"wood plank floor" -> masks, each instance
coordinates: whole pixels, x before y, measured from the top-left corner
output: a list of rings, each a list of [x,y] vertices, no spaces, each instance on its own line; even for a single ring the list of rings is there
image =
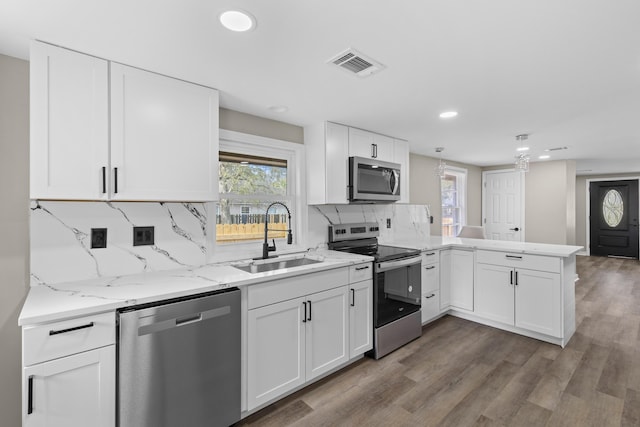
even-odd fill
[[[422,337],[378,361],[367,358],[270,406],[238,423],[242,426],[567,426],[640,426],[640,261],[578,256],[577,268],[580,279],[576,285],[576,311],[577,331],[565,349],[552,345],[449,316],[440,319],[425,327]]]

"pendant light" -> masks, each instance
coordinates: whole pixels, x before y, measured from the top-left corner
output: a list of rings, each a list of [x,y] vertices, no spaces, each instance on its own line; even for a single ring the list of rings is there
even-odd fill
[[[523,141],[526,141],[528,138],[528,134],[520,134],[516,136],[516,141],[520,144],[516,150],[520,153],[515,156],[515,169],[524,172],[529,172],[529,164],[530,156],[526,152],[530,147],[525,146]]]
[[[444,178],[446,173],[446,162],[443,162],[442,157],[442,151],[444,151],[444,147],[436,147],[435,150],[440,155],[439,162],[435,169],[434,168],[435,175],[441,178]]]

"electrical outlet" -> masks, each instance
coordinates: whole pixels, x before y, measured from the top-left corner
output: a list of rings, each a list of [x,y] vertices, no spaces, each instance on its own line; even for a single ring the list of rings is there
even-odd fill
[[[154,226],[146,226],[144,227],[133,227],[133,246],[153,245],[155,244],[154,239]]]
[[[388,218],[386,220],[386,226],[387,228],[391,228],[391,220],[392,219]]]
[[[107,228],[91,228],[91,249],[106,248],[107,246]]]

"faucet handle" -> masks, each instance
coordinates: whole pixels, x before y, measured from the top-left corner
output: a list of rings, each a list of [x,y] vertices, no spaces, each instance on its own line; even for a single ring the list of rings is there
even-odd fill
[[[276,251],[275,239],[272,239],[272,245],[268,245],[268,251]]]

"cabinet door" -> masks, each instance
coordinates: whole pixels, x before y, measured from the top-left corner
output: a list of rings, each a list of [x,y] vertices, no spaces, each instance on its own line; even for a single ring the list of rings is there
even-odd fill
[[[273,399],[297,387],[305,382],[305,331],[306,319],[303,307],[304,298],[297,298],[248,311],[247,340],[247,349],[248,369],[247,373],[248,411]]]
[[[113,427],[115,423],[115,346],[111,345],[102,348],[80,353],[27,367],[23,371],[23,426],[28,427],[44,426],[51,427],[84,427],[88,425],[104,427]],[[29,385],[31,381],[31,394],[29,394]]]
[[[328,122],[326,125],[326,192],[323,203],[335,203],[337,204],[348,203],[348,186],[349,182],[348,173],[349,166],[348,165],[349,129],[345,126]],[[323,177],[317,176],[309,176],[307,179],[313,182]],[[319,159],[309,158],[308,161],[317,163]]]
[[[119,64],[111,63],[111,158],[113,191],[112,198],[119,200],[151,200],[208,201],[217,199],[218,164],[218,92],[212,89]]]
[[[562,302],[560,275],[556,273],[552,273],[522,269],[517,269],[515,297],[515,326],[557,337],[562,337],[561,300]]]
[[[347,343],[348,323],[347,300],[347,287],[341,287],[307,296],[306,349],[306,381],[310,380],[346,362],[350,358]]]
[[[373,315],[372,311],[373,307],[372,298],[373,294],[372,285],[372,279],[359,282],[349,285],[349,357],[353,358],[373,348],[372,347],[373,319]]]
[[[31,44],[30,71],[30,121],[31,125],[30,174],[30,197],[34,199],[103,199],[107,197],[107,175],[109,163],[108,61],[35,41]]]
[[[393,162],[401,165],[401,174],[400,178],[401,188],[401,196],[400,203],[410,203],[409,170],[409,142],[395,139],[394,142]]]
[[[451,289],[450,282],[451,284],[452,261],[452,250],[440,250],[440,309],[445,310],[449,309],[451,304]]]
[[[511,325],[514,325],[514,286],[513,282],[514,270],[508,267],[485,264],[478,263],[476,267],[475,294],[475,313],[489,319]]]
[[[466,251],[453,249],[451,252],[450,290],[451,306],[467,310],[473,311],[474,308],[473,303],[474,269],[474,255],[473,251]]]
[[[374,158],[383,161],[394,162],[394,142],[393,138],[360,129],[353,128],[349,128],[349,156],[356,156],[368,158]]]

